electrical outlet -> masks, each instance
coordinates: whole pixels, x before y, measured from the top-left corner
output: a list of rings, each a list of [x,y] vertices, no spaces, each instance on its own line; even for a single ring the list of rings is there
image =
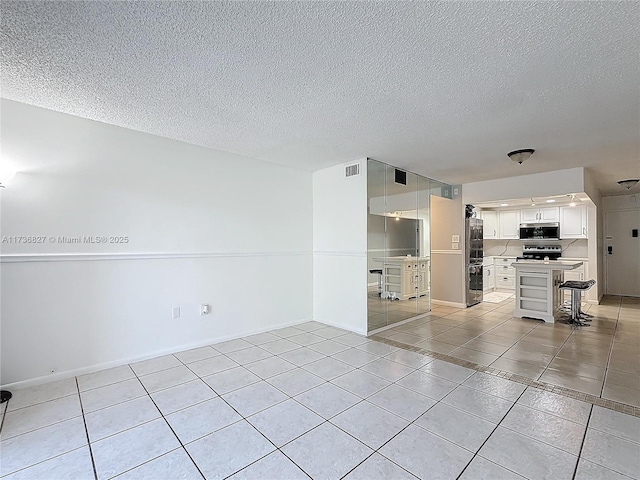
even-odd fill
[[[459,248],[459,243],[455,242],[452,242],[452,250],[458,250]]]
[[[173,307],[172,312],[172,318],[175,319],[180,318],[180,307]]]
[[[200,309],[200,315],[205,315],[210,313],[210,305],[206,304],[201,304]]]

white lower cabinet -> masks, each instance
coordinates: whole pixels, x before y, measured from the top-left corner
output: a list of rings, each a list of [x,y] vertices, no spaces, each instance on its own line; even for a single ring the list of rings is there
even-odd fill
[[[515,276],[505,276],[497,276],[495,282],[496,280],[496,289],[503,290],[514,290],[515,286]]]
[[[483,265],[483,292],[490,292],[494,290],[495,286],[495,269],[494,265]]]
[[[517,257],[494,257],[495,279],[495,288],[498,290],[515,290],[515,270],[512,265],[515,261]]]

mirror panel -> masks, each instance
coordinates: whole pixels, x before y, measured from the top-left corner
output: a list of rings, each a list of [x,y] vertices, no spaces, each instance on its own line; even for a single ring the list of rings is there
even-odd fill
[[[368,332],[370,333],[430,312],[431,308],[430,247],[430,195],[451,196],[451,186],[374,160],[369,159],[367,171],[368,193]]]

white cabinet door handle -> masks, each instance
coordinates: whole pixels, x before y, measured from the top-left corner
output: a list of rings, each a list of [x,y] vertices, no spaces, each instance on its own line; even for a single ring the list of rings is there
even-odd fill
[[[586,227],[583,227],[583,235],[586,235]]]

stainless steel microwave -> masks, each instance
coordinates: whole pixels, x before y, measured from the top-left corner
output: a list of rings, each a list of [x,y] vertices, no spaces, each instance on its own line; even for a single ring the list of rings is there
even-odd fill
[[[519,233],[519,238],[523,240],[548,239],[560,239],[560,230],[559,223],[540,223],[520,224]]]

